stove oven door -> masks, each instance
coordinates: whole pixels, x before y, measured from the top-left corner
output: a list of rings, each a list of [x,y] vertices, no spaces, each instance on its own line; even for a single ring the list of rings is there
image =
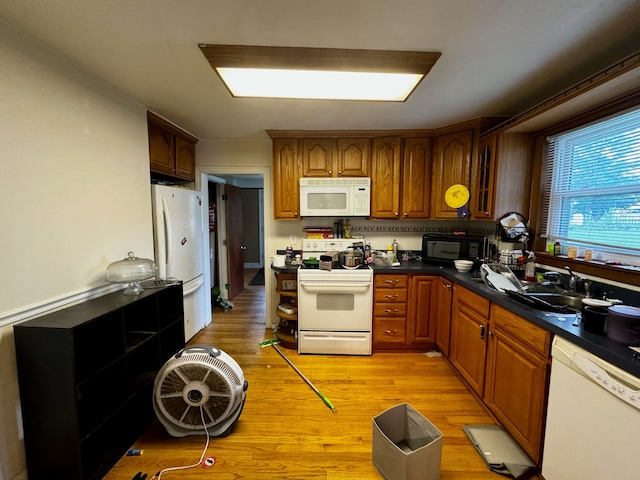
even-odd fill
[[[306,280],[299,278],[298,299],[298,353],[371,355],[372,298],[372,281]]]

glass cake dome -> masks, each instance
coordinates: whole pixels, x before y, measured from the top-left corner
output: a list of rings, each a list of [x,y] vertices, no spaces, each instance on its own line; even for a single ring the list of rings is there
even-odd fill
[[[156,270],[155,263],[149,259],[139,258],[135,256],[134,252],[128,252],[128,256],[122,260],[111,263],[107,269],[107,281],[114,283],[128,283],[128,286],[123,293],[126,295],[137,295],[145,291],[140,284],[141,281],[152,278],[156,275]]]

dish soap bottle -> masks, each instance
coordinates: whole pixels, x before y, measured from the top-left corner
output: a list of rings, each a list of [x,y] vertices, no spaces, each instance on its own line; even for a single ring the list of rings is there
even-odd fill
[[[525,265],[524,277],[524,281],[529,282],[536,282],[535,269],[535,256],[533,252],[534,251],[530,251],[527,259]]]

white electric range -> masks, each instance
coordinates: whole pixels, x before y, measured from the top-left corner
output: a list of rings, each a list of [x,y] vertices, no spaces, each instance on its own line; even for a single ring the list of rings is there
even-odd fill
[[[373,271],[368,265],[363,265],[358,268],[348,269],[338,265],[329,270],[301,267],[298,271],[298,353],[365,355],[370,355],[372,348],[372,312],[373,290]],[[344,251],[355,242],[364,242],[364,239],[308,239],[303,241],[303,258],[307,259],[311,257],[320,258],[321,253]]]

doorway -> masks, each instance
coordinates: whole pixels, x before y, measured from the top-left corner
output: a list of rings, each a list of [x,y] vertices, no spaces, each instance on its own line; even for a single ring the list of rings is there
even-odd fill
[[[224,299],[231,301],[243,291],[246,282],[244,269],[264,269],[265,263],[264,257],[265,245],[268,241],[264,231],[268,229],[264,222],[265,214],[265,176],[264,172],[254,173],[233,173],[213,171],[202,175],[207,178],[209,193],[210,211],[214,212],[215,226],[210,232],[210,262],[212,285],[214,289],[218,287]],[[262,285],[251,283],[253,289],[260,288],[268,291],[270,278],[267,274]],[[261,295],[265,303],[264,311],[270,311],[271,295]],[[267,319],[265,314],[262,320],[266,327]],[[214,309],[214,322],[216,313],[221,309]]]

